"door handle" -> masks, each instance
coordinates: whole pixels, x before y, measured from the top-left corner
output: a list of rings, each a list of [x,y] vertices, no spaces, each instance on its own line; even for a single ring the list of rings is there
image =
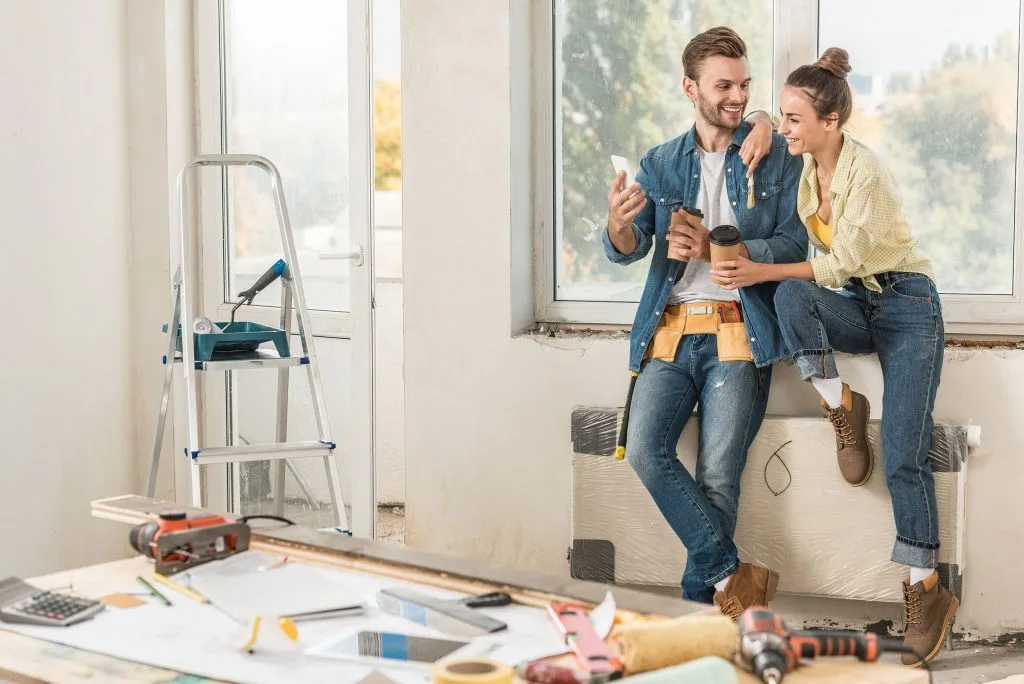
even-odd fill
[[[354,249],[348,252],[332,253],[322,253],[318,255],[321,260],[353,260],[356,266],[362,266],[364,262],[364,252],[361,245],[356,245]]]

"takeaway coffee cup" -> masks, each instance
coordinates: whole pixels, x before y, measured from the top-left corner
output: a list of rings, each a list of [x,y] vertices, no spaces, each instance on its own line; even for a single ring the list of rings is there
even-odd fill
[[[727,261],[736,259],[740,253],[740,246],[743,241],[738,229],[734,226],[728,225],[719,225],[709,233],[710,251],[710,260],[713,269],[719,261]]]
[[[705,217],[700,209],[683,206],[672,212],[670,230],[672,226],[685,224],[686,220],[683,216],[683,212],[685,212],[700,219]],[[685,258],[678,261],[685,262],[689,260]]]

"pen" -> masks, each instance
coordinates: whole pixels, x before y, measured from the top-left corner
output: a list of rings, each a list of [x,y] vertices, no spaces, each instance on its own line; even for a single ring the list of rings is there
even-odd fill
[[[136,580],[145,587],[149,593],[167,606],[171,606],[172,604],[169,600],[147,581],[142,576],[137,576]]]
[[[206,597],[191,589],[187,588],[165,576],[158,573],[154,573],[153,578],[160,583],[179,592],[192,599],[200,603],[208,603],[209,601]]]

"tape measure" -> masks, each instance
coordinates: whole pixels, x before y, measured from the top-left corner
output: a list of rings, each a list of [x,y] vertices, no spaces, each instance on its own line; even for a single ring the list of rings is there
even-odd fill
[[[486,659],[464,659],[462,660],[452,660],[439,663],[434,667],[433,684],[513,684],[513,670],[506,665],[497,661]]]

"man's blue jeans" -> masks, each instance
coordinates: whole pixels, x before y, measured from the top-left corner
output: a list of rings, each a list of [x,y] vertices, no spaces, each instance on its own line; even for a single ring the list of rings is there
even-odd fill
[[[844,290],[837,292],[800,279],[781,282],[774,299],[784,339],[803,379],[839,377],[833,352],[878,353],[883,379],[882,437],[886,476],[895,519],[896,539],[891,557],[894,562],[917,567],[936,567],[938,559],[939,535],[933,475],[929,459],[933,421],[932,413],[943,361],[944,329],[940,299],[932,280],[921,274],[891,272],[876,276],[883,292],[868,291],[858,279],[851,280]]]
[[[735,530],[741,478],[749,447],[763,420],[769,391],[771,367],[758,370],[752,362],[738,361],[719,362],[716,336],[700,334],[683,337],[672,364],[658,359],[644,361],[633,392],[627,438],[627,458],[687,551],[687,563],[682,579],[684,599],[712,603],[715,583],[736,571],[738,554],[732,538]],[[698,409],[699,445],[695,477],[688,472],[677,458],[677,442],[696,405]]]

